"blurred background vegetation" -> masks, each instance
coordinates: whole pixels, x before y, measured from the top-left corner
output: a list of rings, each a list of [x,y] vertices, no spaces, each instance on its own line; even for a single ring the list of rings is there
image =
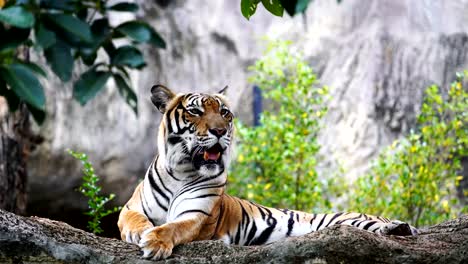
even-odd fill
[[[272,110],[263,112],[260,117],[261,126],[249,127],[237,122],[237,157],[233,159],[230,175],[229,192],[265,205],[314,212],[321,212],[340,209],[367,213],[410,222],[416,226],[432,225],[468,212],[468,189],[461,190],[461,195],[457,197],[457,187],[462,179],[460,161],[468,155],[468,94],[463,86],[468,77],[468,71],[456,74],[456,80],[448,87],[440,88],[434,85],[427,88],[415,130],[411,130],[409,135],[395,141],[373,161],[368,173],[359,177],[354,183],[343,181],[344,176],[338,170],[332,177],[318,174],[316,169],[320,145],[317,141],[322,119],[327,110],[328,87],[317,87],[315,75],[301,54],[290,47],[287,42],[269,42],[265,53],[250,69],[252,75],[249,81],[263,88],[265,98],[271,100]]]

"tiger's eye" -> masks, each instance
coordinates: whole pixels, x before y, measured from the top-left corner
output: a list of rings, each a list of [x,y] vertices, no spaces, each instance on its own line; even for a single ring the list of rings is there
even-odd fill
[[[196,116],[200,116],[204,114],[203,113],[201,110],[194,108],[190,109],[188,109],[188,112],[192,115]]]
[[[224,116],[228,114],[229,114],[229,110],[223,108],[222,110],[221,108],[220,114]]]

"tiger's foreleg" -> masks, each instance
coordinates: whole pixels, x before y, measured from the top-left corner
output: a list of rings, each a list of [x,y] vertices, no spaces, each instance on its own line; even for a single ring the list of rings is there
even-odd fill
[[[142,235],[144,231],[153,227],[153,225],[146,216],[145,216],[141,207],[140,194],[142,183],[136,189],[132,197],[131,198],[121,211],[119,216],[118,225],[119,229],[121,233],[121,239],[129,243],[138,244]]]
[[[156,227],[151,228],[143,232],[139,245],[144,253],[142,258],[149,258],[156,259],[166,258],[171,255],[174,246],[196,240],[199,235],[206,217],[200,216],[194,218],[181,220],[167,223]]]

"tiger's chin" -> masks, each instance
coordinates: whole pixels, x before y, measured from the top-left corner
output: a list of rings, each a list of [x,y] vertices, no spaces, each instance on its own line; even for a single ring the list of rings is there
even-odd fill
[[[205,176],[213,176],[221,174],[225,169],[225,158],[226,152],[218,142],[214,146],[200,150],[195,155],[193,161],[193,165],[200,175]]]

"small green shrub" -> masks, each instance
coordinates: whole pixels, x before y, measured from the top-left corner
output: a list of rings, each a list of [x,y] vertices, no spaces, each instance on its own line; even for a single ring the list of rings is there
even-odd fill
[[[356,188],[350,197],[351,208],[360,211],[409,221],[416,226],[433,224],[454,217],[458,214],[468,212],[468,206],[462,206],[455,196],[455,190],[462,177],[457,174],[461,168],[460,159],[467,156],[468,136],[468,95],[463,86],[463,80],[467,73],[463,74],[457,74],[458,78],[448,89],[446,100],[441,94],[438,87],[434,85],[429,87],[426,92],[426,97],[422,106],[421,113],[418,117],[418,130],[405,138],[396,141],[379,156],[371,168],[369,173],[356,181]]]
[[[89,230],[95,234],[99,234],[103,231],[100,225],[102,218],[112,213],[117,212],[122,208],[120,207],[115,207],[111,209],[104,209],[105,204],[112,200],[115,196],[113,193],[108,196],[100,196],[101,188],[98,184],[99,178],[95,173],[91,163],[89,162],[86,154],[72,151],[73,150],[68,150],[68,153],[74,157],[82,162],[83,166],[82,173],[83,171],[83,183],[78,189],[84,196],[88,198],[88,203],[89,211],[84,213],[90,217],[90,219],[88,222],[88,226]]]
[[[262,89],[264,97],[269,100],[272,111],[267,110],[262,113],[260,119],[262,125],[257,127],[248,127],[237,121],[236,125],[238,142],[237,147],[238,156],[233,159],[229,181],[229,192],[235,195],[255,201],[268,206],[283,207],[304,210],[331,208],[330,197],[326,195],[329,186],[333,186],[333,182],[320,178],[316,172],[317,154],[320,148],[316,138],[320,128],[319,120],[327,113],[326,103],[328,95],[328,87],[315,87],[316,77],[311,68],[302,58],[301,54],[293,52],[287,42],[273,42],[268,44],[265,54],[254,65],[249,68],[253,75],[249,81]]]

